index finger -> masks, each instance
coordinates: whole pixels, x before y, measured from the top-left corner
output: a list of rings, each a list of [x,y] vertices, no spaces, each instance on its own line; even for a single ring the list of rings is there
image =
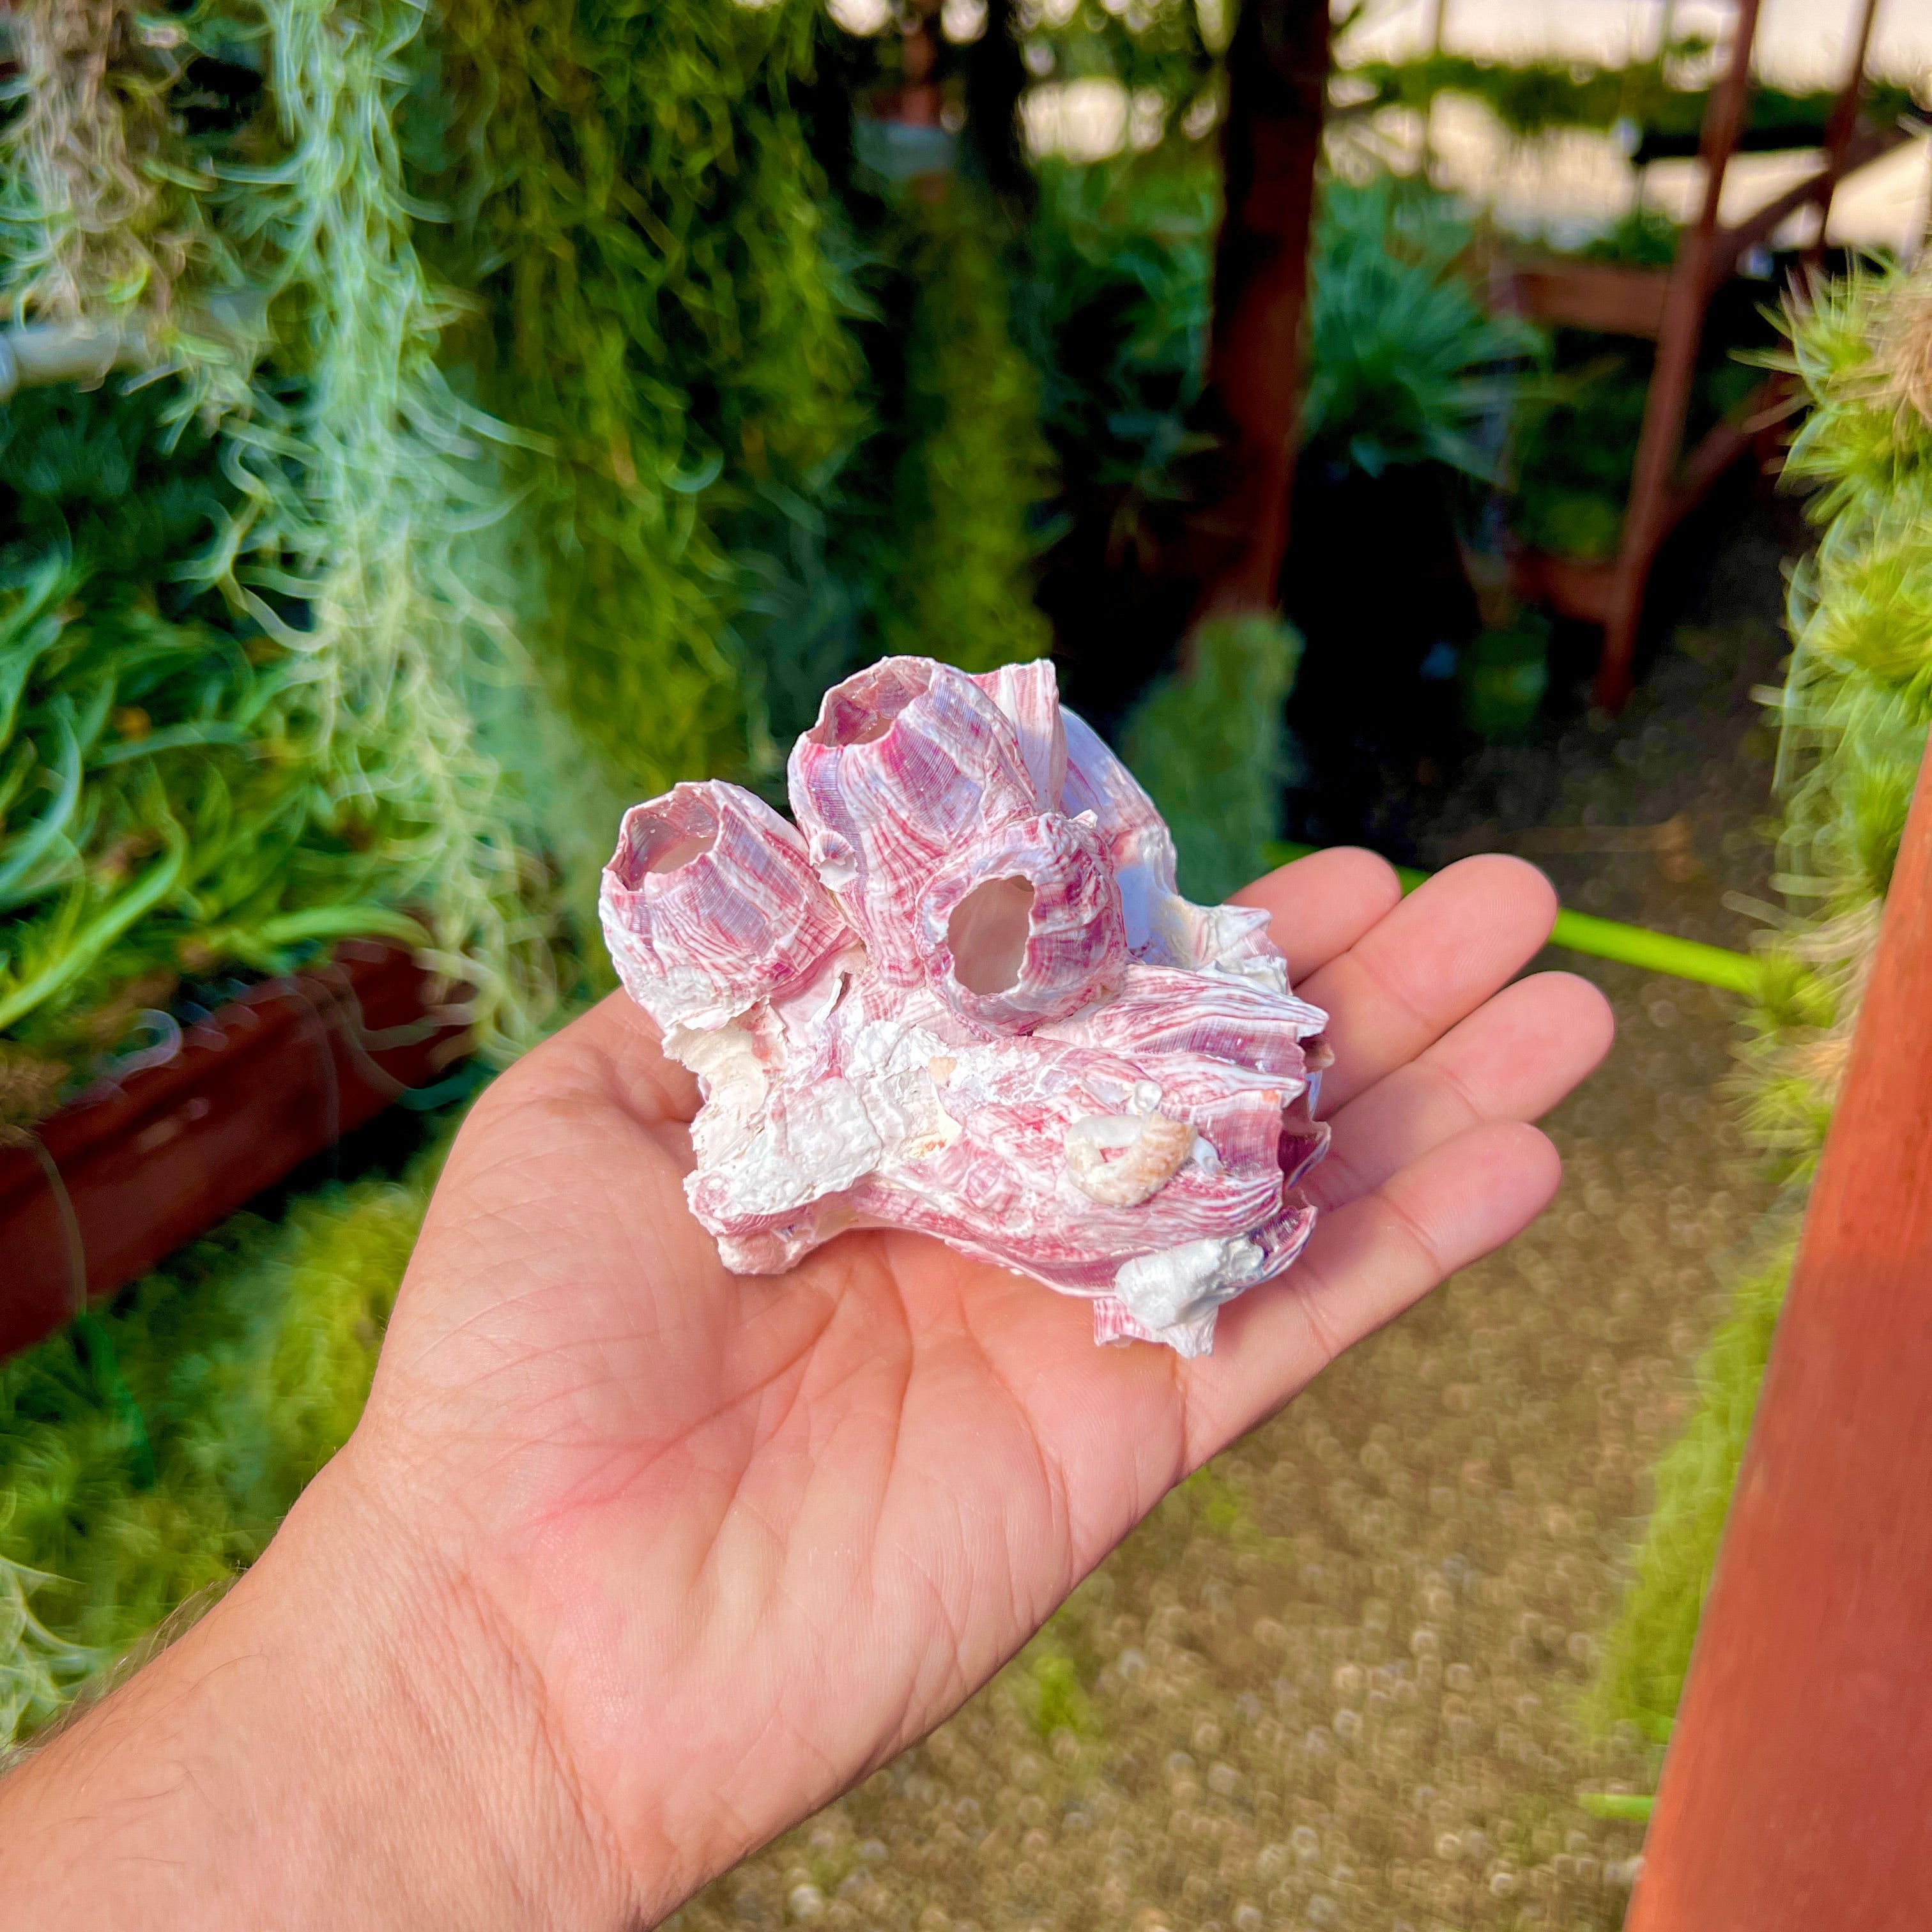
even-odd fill
[[[1402,896],[1396,874],[1388,862],[1364,848],[1335,848],[1316,852],[1278,868],[1234,895],[1231,903],[1268,911],[1272,921],[1270,938],[1287,959],[1290,984],[1298,990],[1300,980],[1350,949],[1394,908]]]
[[[1323,1082],[1324,1112],[1331,1113],[1390,1072],[1411,1061],[1515,976],[1546,941],[1558,909],[1554,890],[1540,872],[1520,860],[1498,854],[1464,859],[1430,879],[1298,991],[1331,1016],[1328,1034],[1336,1063]]]

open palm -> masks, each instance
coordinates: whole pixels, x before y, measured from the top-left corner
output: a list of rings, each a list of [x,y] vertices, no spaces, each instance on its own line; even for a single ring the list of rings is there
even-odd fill
[[[1555,902],[1540,874],[1508,859],[1465,861],[1400,903],[1392,873],[1367,854],[1336,851],[1299,861],[1242,895],[1269,910],[1298,991],[1330,1011],[1336,1060],[1323,1094],[1334,1146],[1310,1184],[1324,1218],[1293,1269],[1222,1311],[1213,1357],[1190,1363],[1150,1346],[1096,1349],[1086,1305],[907,1233],[848,1233],[776,1280],[730,1275],[683,1202],[695,1084],[660,1054],[652,1022],[616,995],[527,1058],[479,1102],[456,1144],[401,1294],[358,1445],[422,1533],[454,1554],[539,1684],[546,1738],[645,1907],[661,1910],[938,1723],[1028,1638],[1076,1582],[1178,1480],[1290,1398],[1336,1354],[1532,1219],[1556,1186],[1555,1152],[1528,1125],[1593,1066],[1610,1042],[1608,1009],[1586,982],[1558,974],[1508,984],[1547,936]]]

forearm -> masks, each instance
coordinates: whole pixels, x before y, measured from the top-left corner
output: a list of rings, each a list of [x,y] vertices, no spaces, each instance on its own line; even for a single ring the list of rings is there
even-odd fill
[[[462,1586],[427,1552],[408,1550],[356,1491],[348,1470],[325,1472],[258,1564],[210,1615],[98,1708],[0,1783],[8,1924],[21,1932],[97,1924],[123,1928],[410,1928],[616,1925],[632,1917],[606,1876],[611,1868],[574,1798],[568,1772],[550,1750],[535,1686]]]

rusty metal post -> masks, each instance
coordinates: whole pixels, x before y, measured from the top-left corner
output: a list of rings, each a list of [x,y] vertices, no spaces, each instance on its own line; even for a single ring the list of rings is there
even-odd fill
[[[1834,101],[1828,124],[1825,144],[1826,166],[1818,201],[1818,225],[1815,237],[1804,253],[1806,269],[1814,272],[1822,261],[1835,191],[1846,170],[1864,92],[1865,68],[1878,0],[1866,0],[1855,32],[1852,54],[1845,85]]]
[[[1932,1924],[1932,758],[1921,773],[1852,1052],[1812,1198],[1802,1243],[1701,1625],[1626,1932],[1922,1932]]]
[[[1706,176],[1699,220],[1683,232],[1670,281],[1616,569],[1595,692],[1598,704],[1612,712],[1620,711],[1630,694],[1636,640],[1650,571],[1668,524],[1672,474],[1678,459],[1711,290],[1719,208],[1727,165],[1741,134],[1751,86],[1750,68],[1760,0],[1740,0],[1730,61],[1708,105],[1700,147]]]
[[[1328,0],[1244,0],[1226,59],[1230,97],[1224,136],[1226,208],[1216,252],[1206,415],[1225,438],[1216,496],[1192,519],[1197,550],[1202,556],[1202,611],[1274,609],[1286,538],[1288,500],[1298,425],[1302,328],[1316,164],[1320,150],[1330,48]]]

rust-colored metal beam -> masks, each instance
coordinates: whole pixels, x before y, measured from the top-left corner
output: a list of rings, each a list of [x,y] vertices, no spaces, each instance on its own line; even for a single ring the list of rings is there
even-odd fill
[[[1628,1932],[1924,1932],[1932,1918],[1932,759],[1922,771],[1844,1084],[1838,1102],[1664,1774]]]
[[[1700,143],[1706,188],[1698,220],[1683,232],[1670,278],[1640,434],[1595,691],[1598,704],[1612,712],[1620,711],[1630,694],[1638,631],[1651,568],[1668,522],[1668,506],[1712,286],[1720,205],[1728,163],[1737,146],[1751,89],[1751,64],[1760,0],[1739,0],[1730,61],[1708,104]]]
[[[1819,214],[1817,231],[1805,254],[1806,267],[1814,271],[1822,259],[1832,203],[1838,183],[1850,170],[1848,163],[1865,91],[1865,67],[1878,0],[1865,0],[1855,32],[1854,44],[1846,80],[1834,104],[1827,128],[1825,146],[1826,165],[1817,202]]]
[[[1206,416],[1224,440],[1214,496],[1192,519],[1205,611],[1274,608],[1286,538],[1288,501],[1298,430],[1302,324],[1307,284],[1309,245],[1330,59],[1328,0],[1244,0],[1226,60],[1230,98],[1223,140],[1226,208],[1216,251]]]
[[[1768,238],[1791,215],[1808,206],[1822,205],[1827,212],[1822,215],[1819,233],[1822,238],[1832,197],[1843,181],[1913,138],[1902,127],[1883,129],[1866,127],[1855,129],[1836,162],[1800,180],[1735,226],[1720,231],[1713,266],[1714,283],[1730,278],[1745,254]]]

